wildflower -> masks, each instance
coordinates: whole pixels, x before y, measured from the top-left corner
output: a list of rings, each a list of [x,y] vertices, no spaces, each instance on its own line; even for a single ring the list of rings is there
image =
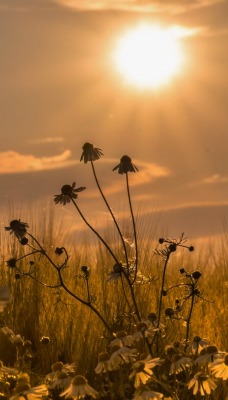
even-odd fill
[[[134,384],[135,388],[137,388],[142,384],[140,383],[145,384],[148,380],[153,374],[152,370],[155,366],[160,365],[164,361],[159,358],[151,359],[150,355],[143,360],[137,361],[133,364],[133,371],[129,377],[130,379],[134,377],[135,377],[135,381]]]
[[[228,378],[228,353],[226,353],[223,359],[218,359],[209,364],[209,368],[210,368],[212,373],[216,378],[220,378],[224,380],[227,380]]]
[[[35,387],[31,387],[29,383],[22,380],[23,381],[18,381],[16,386],[13,392],[13,396],[11,396],[9,400],[25,400],[23,399],[34,400],[40,399],[44,396],[48,395],[48,391],[46,385],[42,385]]]
[[[21,222],[20,219],[18,220],[12,220],[9,227],[5,227],[6,232],[7,231],[10,231],[10,234],[14,233],[17,238],[20,239],[24,237],[27,232],[27,228],[29,227],[27,223]]]
[[[76,184],[74,181],[72,185],[65,184],[61,189],[61,194],[57,195],[54,195],[54,200],[55,204],[59,204],[58,203],[65,205],[71,201],[72,199],[76,199],[78,197],[77,193],[82,191],[86,189],[87,188],[83,187],[75,188]]]
[[[97,374],[101,373],[105,373],[109,371],[110,370],[109,365],[110,356],[109,353],[105,352],[103,352],[99,354],[98,359],[98,363],[95,369],[95,371]]]
[[[51,383],[50,386],[50,388],[54,389],[56,388],[60,388],[64,390],[66,390],[70,385],[72,379],[66,372],[58,371],[54,379]]]
[[[65,398],[72,398],[76,400],[84,399],[87,395],[97,399],[98,395],[98,392],[90,386],[85,378],[81,375],[77,375],[71,382],[71,383],[70,387],[60,394],[60,396],[65,396]]]
[[[0,312],[2,312],[7,304],[10,302],[10,291],[8,287],[9,286],[3,286],[1,287],[0,288]]]
[[[59,372],[72,373],[76,372],[75,371],[75,363],[71,364],[63,364],[63,363],[59,361],[54,363],[51,368],[52,370],[52,372],[47,375],[46,374],[46,379],[49,380],[53,380],[58,376]]]
[[[116,344],[121,347],[126,346],[131,346],[133,344],[134,340],[134,339],[131,335],[127,335],[127,333],[123,331],[120,331],[115,334],[116,338],[113,340],[112,340],[110,344],[111,346]]]
[[[116,263],[113,267],[113,271],[112,271],[109,273],[108,274],[107,281],[112,281],[116,282],[120,277],[121,279],[121,273],[122,275],[123,268],[121,263],[117,264]]]
[[[117,166],[113,168],[113,171],[118,170],[118,173],[124,175],[122,174],[127,174],[129,172],[134,172],[134,173],[139,170],[138,169],[132,162],[131,158],[129,156],[125,155],[121,157],[120,162]]]
[[[138,322],[136,326],[136,331],[133,335],[133,337],[135,340],[136,341],[141,341],[139,340],[146,338],[144,337],[151,338],[154,336],[154,328],[150,323],[150,328],[146,322]]]
[[[152,390],[142,390],[138,389],[140,390],[136,390],[134,394],[133,400],[159,400],[163,399],[163,394],[156,392],[155,392]]]
[[[193,341],[189,343],[189,347],[192,354],[194,355],[200,353],[203,348],[208,345],[208,342],[204,339],[198,336],[195,336],[193,339]]]
[[[119,346],[115,344],[110,348],[111,354],[109,361],[109,366],[110,370],[112,370],[116,369],[121,365],[134,361],[135,361],[136,357],[137,357],[137,353],[136,349],[130,349],[127,347],[122,346],[122,347]]]
[[[98,148],[94,148],[93,144],[89,143],[85,143],[82,148],[83,150],[80,160],[80,161],[84,160],[84,163],[87,163],[89,161],[93,161],[97,160],[103,155],[102,150]]]
[[[207,375],[202,372],[198,372],[190,381],[188,384],[188,389],[193,389],[193,395],[196,395],[199,391],[202,397],[203,396],[207,394],[209,395],[212,391],[216,389],[217,386],[216,385],[212,379]]]
[[[215,358],[220,358],[220,354],[222,353],[219,353],[217,347],[212,345],[207,345],[209,346],[205,346],[200,352],[199,358],[198,356],[194,362],[200,366],[204,366],[208,364],[210,362],[214,361]]]
[[[177,374],[186,370],[186,367],[190,367],[193,363],[193,362],[190,358],[181,356],[181,354],[174,354],[172,358],[172,362],[170,367],[170,371],[169,373],[170,375],[175,374]]]

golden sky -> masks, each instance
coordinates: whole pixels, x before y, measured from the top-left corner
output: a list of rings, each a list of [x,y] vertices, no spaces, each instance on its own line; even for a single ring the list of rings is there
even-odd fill
[[[94,209],[103,216],[104,208],[93,182],[89,165],[79,164],[82,145],[88,141],[103,150],[104,157],[95,163],[105,192],[117,211],[125,207],[124,178],[111,171],[124,153],[131,156],[140,173],[130,175],[131,186],[135,209],[141,208],[148,214],[156,209],[162,214],[161,230],[166,228],[173,236],[183,231],[189,236],[214,235],[223,230],[222,223],[228,214],[228,164],[227,160],[228,92],[228,2],[220,0],[177,1],[87,0],[0,0],[0,110],[1,132],[0,157],[0,208],[6,209],[8,202],[21,206],[27,202],[50,201],[54,194],[58,194],[62,185],[76,181],[79,186],[87,186],[87,190],[80,195],[79,201],[92,218]],[[144,23],[149,24],[159,24],[164,27],[178,27],[192,34],[183,36],[181,43],[186,56],[186,63],[179,73],[166,84],[155,90],[142,90],[126,82],[114,65],[113,52],[116,44],[126,31]]]

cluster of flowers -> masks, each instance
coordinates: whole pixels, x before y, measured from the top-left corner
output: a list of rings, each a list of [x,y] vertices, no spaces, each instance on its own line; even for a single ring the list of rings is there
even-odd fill
[[[107,351],[99,354],[98,363],[94,372],[101,378],[97,382],[98,387],[97,391],[91,386],[83,375],[76,375],[76,364],[64,364],[58,361],[52,365],[52,371],[44,377],[42,383],[37,386],[31,387],[29,374],[5,366],[0,361],[0,396],[7,400],[35,400],[49,397],[53,399],[68,398],[78,400],[90,397],[104,399],[114,398],[111,390],[116,391],[116,398],[126,398],[134,400],[167,400],[183,398],[183,392],[186,399],[190,399],[191,393],[195,396],[203,396],[210,395],[222,381],[228,380],[228,354],[218,350],[216,346],[208,344],[206,340],[196,337],[186,346],[179,342],[166,347],[161,357],[154,358],[148,353],[139,353],[134,346],[147,337],[151,337],[154,327],[151,321],[147,319],[147,323],[139,323],[134,334],[130,335],[123,331],[117,332],[114,339],[110,342]],[[113,387],[113,382],[118,382],[117,388]],[[120,392],[125,393],[125,397],[120,397]],[[171,385],[176,389],[170,390]],[[124,379],[120,380],[120,374]]]

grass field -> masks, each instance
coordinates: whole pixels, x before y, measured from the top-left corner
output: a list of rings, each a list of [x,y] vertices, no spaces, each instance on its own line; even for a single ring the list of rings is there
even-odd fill
[[[1,285],[6,284],[11,288],[12,300],[2,315],[8,327],[16,334],[20,334],[24,340],[28,340],[32,343],[30,366],[34,373],[44,375],[50,371],[52,364],[60,359],[63,363],[76,363],[77,373],[89,377],[90,382],[95,383],[94,370],[97,364],[98,353],[106,351],[108,333],[102,322],[93,311],[73,298],[61,288],[49,288],[39,284],[28,275],[18,277],[14,268],[7,268],[6,261],[12,257],[18,258],[27,251],[12,234],[9,238],[7,231],[1,231],[1,266],[0,271]],[[56,246],[66,246],[70,255],[67,267],[63,270],[64,282],[73,293],[86,301],[87,296],[86,281],[82,277],[81,266],[90,267],[90,293],[92,301],[109,325],[114,333],[123,330],[130,332],[134,321],[130,315],[126,297],[130,298],[129,288],[125,287],[125,296],[121,281],[108,281],[107,277],[113,267],[113,261],[107,249],[97,240],[91,241],[91,236],[85,234],[80,245],[71,235],[70,240],[62,231],[60,236],[59,225],[55,226],[53,214],[50,208],[49,216],[43,219],[36,215],[26,221],[35,231],[34,235],[57,264],[61,256],[55,254]],[[204,299],[196,298],[191,319],[189,341],[195,336],[203,337],[211,344],[215,345],[222,351],[226,351],[228,347],[227,331],[228,325],[227,317],[228,261],[227,232],[216,244],[213,240],[203,249],[190,252],[181,247],[171,255],[165,278],[165,289],[182,282],[183,277],[179,271],[182,267],[191,272],[198,270],[202,273],[199,283],[200,294]],[[134,285],[135,297],[142,320],[150,313],[157,313],[158,311],[164,260],[153,251],[159,246],[154,227],[148,237],[141,226],[138,244],[139,271],[143,274],[145,283]],[[182,295],[180,287],[176,287],[162,298],[161,323],[165,325],[162,341],[162,348],[169,344],[184,340],[186,325],[182,319],[171,319],[164,314],[164,310],[169,307],[174,308]],[[35,262],[34,277],[50,286],[58,283],[56,272],[46,257],[38,253],[29,259]],[[113,231],[107,230],[104,234],[105,240],[110,244],[118,259],[123,260],[121,244]],[[25,258],[17,266],[28,273],[30,266]],[[1,358],[7,363],[8,349],[0,345]],[[40,341],[43,336],[50,338],[50,343],[46,346]],[[133,238],[127,248],[130,255],[134,253],[134,247],[130,246]],[[125,226],[128,238],[130,228]],[[41,222],[37,226],[37,217]]]

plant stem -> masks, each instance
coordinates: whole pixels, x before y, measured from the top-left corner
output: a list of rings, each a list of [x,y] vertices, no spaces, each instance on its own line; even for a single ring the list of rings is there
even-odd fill
[[[160,295],[159,303],[158,316],[157,321],[158,319],[158,327],[159,329],[161,313],[162,301],[164,287],[165,281],[165,276],[168,263],[170,255],[171,254],[170,251],[168,251],[165,262],[163,270],[162,281]]]
[[[191,303],[189,312],[188,317],[186,321],[187,326],[186,327],[186,345],[187,347],[187,342],[189,338],[190,326],[190,322],[192,315],[194,304],[195,297],[193,292],[191,298]]]
[[[119,265],[119,261],[118,260],[107,243],[105,241],[100,235],[91,225],[84,216],[74,199],[71,196],[71,199],[74,205],[81,217],[85,223],[93,232],[99,239],[104,245],[109,252],[115,261],[117,265],[118,263]]]
[[[137,236],[135,220],[133,211],[131,199],[129,185],[128,173],[126,171],[126,183],[128,198],[130,210],[132,220],[134,236],[135,248],[135,270],[134,277],[132,283],[132,284],[135,282],[137,274],[138,266],[138,247]]]
[[[60,270],[58,270],[59,279],[61,284],[61,287],[72,297],[84,305],[90,308],[99,318],[103,323],[107,330],[112,334],[111,328],[109,326],[105,320],[99,312],[91,303],[84,300],[79,297],[69,290],[67,286],[64,283]]]
[[[102,190],[98,180],[94,166],[93,161],[90,159],[91,164],[93,172],[94,177],[98,188],[103,199],[110,213],[114,223],[118,231],[119,235],[121,239],[124,250],[126,260],[127,268],[129,269],[128,255],[127,252],[126,246],[123,235],[121,231],[117,221],[111,208]]]

